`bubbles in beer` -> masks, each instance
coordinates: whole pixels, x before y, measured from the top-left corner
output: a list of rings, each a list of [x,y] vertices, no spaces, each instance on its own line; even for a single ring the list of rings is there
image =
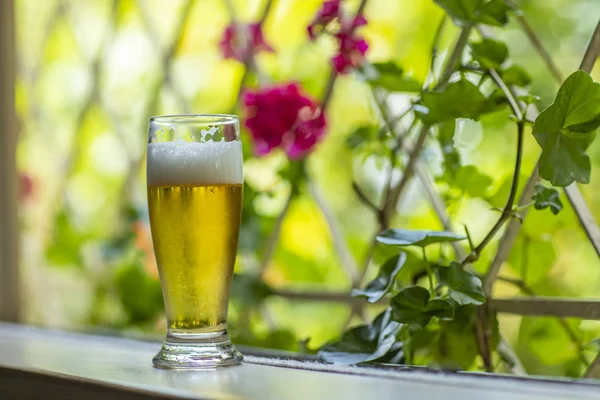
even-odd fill
[[[179,140],[171,142],[150,143],[148,146],[147,173],[148,186],[177,185],[200,184],[241,184],[243,179],[242,164],[242,151],[241,142],[237,141],[223,142],[187,142],[183,140]]]

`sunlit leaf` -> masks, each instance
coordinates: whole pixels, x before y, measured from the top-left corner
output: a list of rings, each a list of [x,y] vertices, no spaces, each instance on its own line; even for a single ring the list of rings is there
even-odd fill
[[[451,262],[448,267],[439,267],[436,271],[440,283],[448,287],[448,291],[449,297],[461,305],[474,304],[478,305],[482,304],[487,300],[481,285],[481,280],[473,274],[467,271],[457,262]]]
[[[430,244],[436,243],[457,241],[466,239],[467,237],[450,232],[442,231],[416,230],[393,229],[389,229],[384,231],[377,236],[377,241],[384,244],[396,246],[415,246],[424,247]]]
[[[380,87],[391,92],[421,92],[422,84],[413,78],[405,76],[403,69],[393,62],[384,62],[382,63],[375,63],[371,65],[373,68],[374,72],[373,76],[369,76],[367,80],[373,87]]]
[[[496,107],[496,102],[491,99],[486,98],[476,85],[465,79],[461,79],[448,85],[442,90],[426,92],[422,93],[422,104],[415,107],[415,111],[419,114],[424,123],[430,125],[449,120],[460,118],[467,118],[477,120],[485,113],[494,111]]]
[[[537,118],[532,133],[543,150],[539,163],[540,176],[549,181],[555,186],[567,186],[575,181],[582,183],[589,183],[590,177],[591,165],[589,157],[585,151],[595,138],[595,131],[600,125],[600,84],[593,82],[591,77],[583,71],[577,71],[569,76],[562,85],[553,104],[544,110]]]
[[[396,342],[396,334],[402,325],[391,319],[391,310],[389,307],[375,319],[372,324],[359,326],[351,329],[342,336],[339,341],[325,345],[318,353],[321,358],[330,363],[343,364],[354,364],[373,361],[385,356],[392,348]],[[397,354],[398,350],[396,348],[394,354]]]
[[[474,165],[467,165],[460,168],[456,174],[455,178],[452,182],[452,185],[473,197],[484,197],[488,189],[493,182],[492,178],[478,170]]]
[[[350,149],[354,149],[360,146],[366,142],[376,139],[379,131],[375,126],[369,125],[371,126],[362,126],[358,128],[349,135],[346,139],[346,144]]]
[[[402,252],[398,255],[391,258],[382,265],[376,278],[367,284],[364,290],[354,289],[351,295],[359,297],[359,296],[366,297],[369,303],[374,303],[378,301],[390,290],[393,285],[394,281],[407,259],[406,253]]]

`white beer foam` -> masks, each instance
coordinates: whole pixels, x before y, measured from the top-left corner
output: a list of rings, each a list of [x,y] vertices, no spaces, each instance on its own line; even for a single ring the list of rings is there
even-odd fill
[[[181,140],[170,142],[152,143],[148,144],[147,166],[147,185],[152,186],[180,185],[191,184],[239,184],[243,183],[242,158],[242,149],[240,141],[223,142],[188,142]]]

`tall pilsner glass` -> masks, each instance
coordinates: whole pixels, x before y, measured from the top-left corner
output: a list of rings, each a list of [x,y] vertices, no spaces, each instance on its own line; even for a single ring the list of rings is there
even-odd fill
[[[150,119],[147,159],[147,192],[152,236],[163,294],[167,321],[167,336],[161,350],[153,359],[154,366],[161,368],[197,369],[218,367],[240,363],[243,357],[233,346],[227,334],[227,317],[230,289],[237,248],[242,204],[243,161],[238,119],[231,115],[176,115],[154,117]]]

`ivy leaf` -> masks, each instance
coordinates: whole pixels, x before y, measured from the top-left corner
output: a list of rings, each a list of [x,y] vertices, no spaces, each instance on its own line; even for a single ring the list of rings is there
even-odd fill
[[[483,114],[492,110],[490,102],[481,92],[477,86],[465,79],[461,79],[446,86],[443,90],[426,92],[422,93],[422,105],[415,105],[415,112],[419,113],[424,123],[428,125],[432,125],[441,122],[458,118],[468,118],[476,120]]]
[[[487,300],[481,285],[481,281],[478,277],[464,269],[459,262],[452,261],[448,267],[441,267],[437,268],[437,273],[440,283],[449,288],[448,296],[460,305],[474,304],[477,305],[482,304]]]
[[[540,210],[547,208],[550,208],[551,212],[556,215],[563,209],[563,205],[560,199],[560,195],[556,189],[552,188],[548,188],[541,184],[537,184],[535,187],[535,195],[531,198],[535,201],[534,205],[535,209]]]
[[[379,63],[375,63],[371,65],[373,72],[372,76],[368,76],[367,80],[371,86],[380,87],[391,92],[420,92],[422,88],[422,84],[413,78],[405,76],[403,69],[393,62],[389,61],[387,62]]]
[[[591,165],[589,157],[585,151],[595,137],[595,131],[600,125],[600,84],[593,82],[591,77],[583,71],[577,71],[569,76],[562,85],[554,102],[539,115],[533,128],[533,134],[542,149],[542,153],[539,164],[540,176],[549,181],[555,186],[567,186],[574,181],[582,183],[589,183],[590,179]]]
[[[338,364],[354,364],[373,361],[385,356],[392,348],[396,341],[396,334],[402,325],[391,319],[391,309],[388,308],[374,320],[372,324],[359,326],[349,330],[336,342],[327,344],[321,348],[318,354],[323,359],[328,362]]]
[[[530,75],[520,66],[516,65],[512,65],[512,66],[505,68],[500,73],[506,85],[511,86],[525,87],[529,85],[532,81]]]
[[[475,60],[483,67],[486,69],[500,69],[501,65],[505,62],[508,56],[508,49],[505,43],[494,39],[486,38],[481,41],[470,44],[472,55]]]
[[[416,230],[388,229],[377,235],[377,241],[384,244],[396,246],[415,246],[424,247],[430,244],[445,242],[452,242],[466,239],[467,237],[450,232],[442,231]]]
[[[445,320],[451,320],[454,316],[454,307],[449,301],[442,299],[430,299],[430,295],[427,290],[419,286],[412,286],[403,289],[391,300],[392,316],[394,320],[403,323],[410,324],[419,328],[423,328],[428,325],[432,318],[435,317]]]
[[[474,165],[468,165],[460,168],[457,173],[454,181],[453,186],[467,193],[472,197],[479,197],[483,198],[494,180],[487,175],[482,173]]]
[[[443,8],[452,19],[454,24],[461,27],[471,26],[475,24],[480,23],[496,26],[504,26],[508,21],[508,12],[512,8],[503,0],[434,0],[436,4]]]
[[[378,276],[374,280],[367,284],[364,290],[360,290],[354,289],[352,292],[352,296],[362,296],[366,297],[369,303],[374,303],[378,301],[389,291],[393,284],[396,277],[404,265],[407,259],[407,254],[401,251],[398,255],[391,258],[384,263],[380,268]]]

